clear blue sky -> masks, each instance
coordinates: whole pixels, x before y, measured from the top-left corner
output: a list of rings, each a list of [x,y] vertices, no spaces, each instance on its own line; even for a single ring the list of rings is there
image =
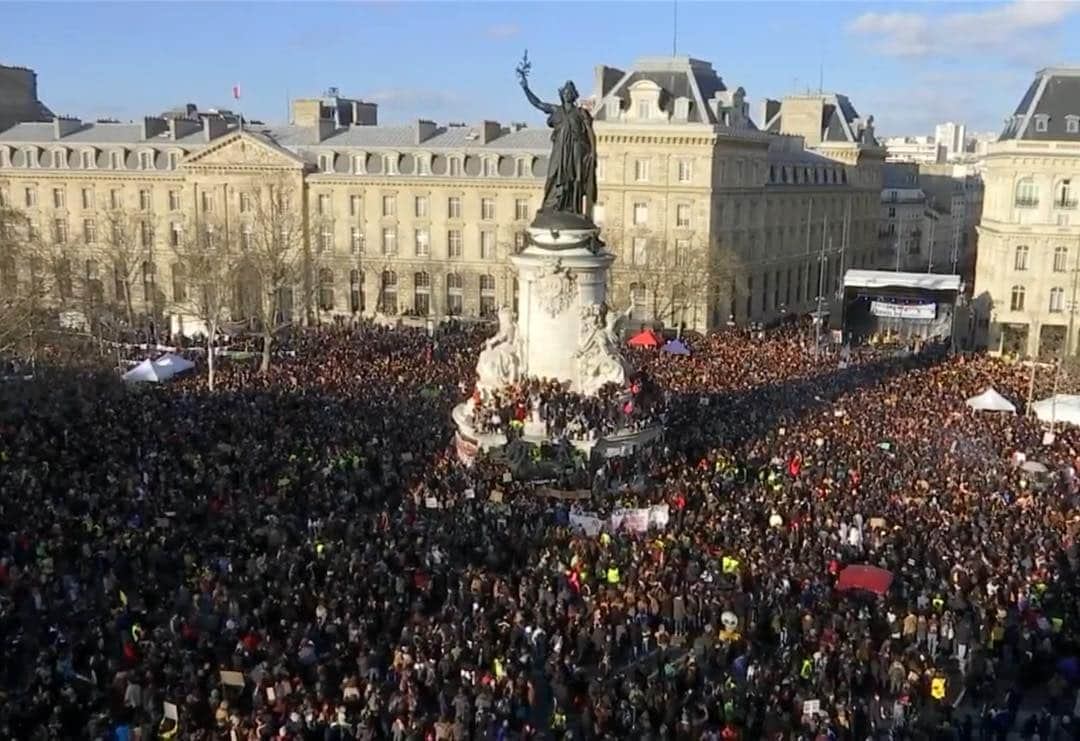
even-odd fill
[[[126,121],[189,101],[205,106],[232,107],[231,85],[241,84],[243,113],[272,123],[285,121],[287,97],[309,96],[336,85],[345,95],[377,100],[383,123],[429,116],[440,122],[486,119],[540,121],[521,97],[512,72],[524,48],[529,48],[535,89],[547,98],[567,78],[575,79],[583,93],[592,89],[592,68],[600,62],[625,69],[638,56],[671,53],[674,2],[298,3],[87,3],[4,3],[0,62],[33,67],[38,71],[40,98],[57,112],[84,117],[112,116]],[[1067,62],[1080,48],[1080,3],[1060,4],[1035,0],[1001,3],[926,3],[784,2],[724,3],[678,2],[678,52],[711,61],[729,86],[744,86],[751,102],[818,85],[819,65],[823,65],[825,89],[848,94],[862,115],[874,114],[879,133],[932,133],[932,124],[946,120],[966,121],[971,131],[998,130],[1039,67]]]

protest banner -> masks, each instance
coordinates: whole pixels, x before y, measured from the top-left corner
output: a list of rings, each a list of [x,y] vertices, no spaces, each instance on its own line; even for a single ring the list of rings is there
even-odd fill
[[[243,673],[238,671],[224,670],[220,670],[219,674],[222,683],[228,686],[243,687],[245,682]]]
[[[653,528],[666,529],[670,519],[670,508],[668,503],[658,505],[654,505],[648,509],[648,527]]]
[[[589,513],[570,513],[569,518],[570,528],[582,530],[587,536],[594,537],[600,533],[603,525],[603,519]]]
[[[565,501],[580,501],[589,499],[592,493],[588,490],[572,490],[568,491],[558,490],[547,487],[538,487],[534,492],[539,496]]]

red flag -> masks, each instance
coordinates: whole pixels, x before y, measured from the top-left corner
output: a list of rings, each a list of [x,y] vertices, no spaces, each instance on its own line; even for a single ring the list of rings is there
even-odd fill
[[[240,98],[240,89],[239,85],[233,85],[232,92],[234,99],[239,100]]]

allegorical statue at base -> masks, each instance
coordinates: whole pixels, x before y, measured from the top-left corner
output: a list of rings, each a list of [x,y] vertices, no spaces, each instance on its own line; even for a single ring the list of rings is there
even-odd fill
[[[559,90],[559,103],[547,103],[538,98],[528,87],[528,74],[531,66],[526,53],[516,70],[520,84],[529,102],[548,116],[547,123],[552,129],[552,146],[542,205],[538,217],[545,216],[557,223],[556,215],[580,217],[576,219],[562,219],[569,224],[591,223],[591,211],[597,196],[596,173],[596,147],[591,115],[589,111],[577,105],[578,91],[572,81],[567,81]]]
[[[520,374],[520,345],[517,327],[510,309],[504,306],[498,311],[499,328],[495,335],[486,340],[479,357],[476,370],[478,375],[477,388],[483,393],[501,389],[518,381]]]
[[[605,304],[582,304],[581,311],[580,338],[575,355],[577,363],[578,386],[582,393],[594,395],[607,384],[625,385],[629,376],[628,367],[619,350],[621,325],[629,314],[631,309],[618,315],[609,311]]]

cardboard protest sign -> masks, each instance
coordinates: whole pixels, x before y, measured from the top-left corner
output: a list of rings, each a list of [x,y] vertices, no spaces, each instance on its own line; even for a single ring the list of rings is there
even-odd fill
[[[425,507],[429,509],[439,509],[439,504],[438,500],[434,497],[429,496],[425,498]]]
[[[475,491],[472,487],[464,491],[464,499],[469,500],[474,499],[476,495]]]
[[[880,517],[874,517],[869,520],[869,527],[873,530],[879,530],[886,529],[887,525],[885,519]]]
[[[245,682],[243,673],[238,671],[224,670],[220,670],[219,675],[223,684],[229,686],[244,687]]]
[[[489,500],[494,503],[503,503],[503,495],[502,491],[498,490],[493,490],[490,495]]]
[[[173,721],[174,723],[178,723],[178,709],[176,704],[167,701],[163,703],[163,712],[165,718]]]
[[[803,702],[803,714],[804,718],[810,718],[816,716],[820,711],[820,700],[814,699],[812,700],[807,700]]]

